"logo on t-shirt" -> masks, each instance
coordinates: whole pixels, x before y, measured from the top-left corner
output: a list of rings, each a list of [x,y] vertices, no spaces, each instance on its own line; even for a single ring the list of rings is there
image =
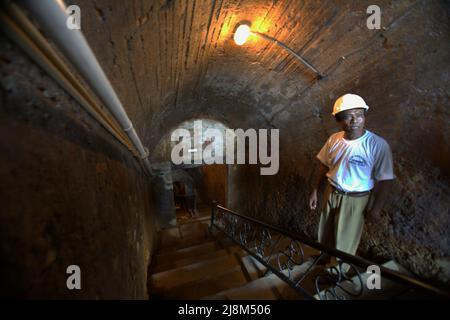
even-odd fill
[[[349,163],[363,167],[366,167],[367,165],[367,163],[365,159],[358,155],[353,155],[355,156],[351,156],[349,160]]]

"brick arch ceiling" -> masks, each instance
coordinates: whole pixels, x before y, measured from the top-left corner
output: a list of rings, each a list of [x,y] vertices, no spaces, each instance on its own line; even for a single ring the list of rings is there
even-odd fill
[[[443,1],[430,2],[408,0],[379,2],[382,9],[382,30],[369,30],[366,25],[368,1],[232,0],[207,0],[161,1],[76,0],[82,11],[82,30],[100,61],[143,140],[151,148],[160,140],[167,122],[179,123],[193,116],[198,117],[208,116],[238,127],[252,126],[282,128],[294,127],[301,129],[306,139],[318,133],[321,142],[334,128],[334,121],[329,115],[332,104],[337,97],[349,91],[363,95],[370,106],[372,115],[371,123],[389,139],[397,136],[399,145],[408,147],[409,140],[402,140],[400,131],[412,130],[411,124],[403,119],[409,117],[412,104],[419,108],[433,99],[445,99],[445,82],[441,77],[448,68],[448,58],[441,44],[449,43],[448,5]],[[325,74],[325,78],[317,81],[312,72],[276,45],[255,37],[242,46],[235,45],[232,38],[234,28],[241,21],[250,21],[253,29],[275,37],[303,56]],[[385,122],[385,113],[390,115],[391,122]],[[422,27],[416,28],[419,20]],[[433,104],[431,112],[438,106]]]

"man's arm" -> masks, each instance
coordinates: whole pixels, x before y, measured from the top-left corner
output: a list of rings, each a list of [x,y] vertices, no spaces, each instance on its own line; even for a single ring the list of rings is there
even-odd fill
[[[367,217],[369,220],[378,217],[380,212],[384,205],[391,190],[392,186],[394,180],[383,180],[377,182],[373,191],[370,198],[367,208]]]
[[[311,210],[315,210],[317,208],[318,198],[318,194],[320,190],[322,190],[325,184],[326,180],[326,173],[328,172],[328,168],[320,162],[319,161],[319,165],[316,167],[315,174],[315,175],[313,179],[313,190],[310,196],[309,201],[309,206]]]

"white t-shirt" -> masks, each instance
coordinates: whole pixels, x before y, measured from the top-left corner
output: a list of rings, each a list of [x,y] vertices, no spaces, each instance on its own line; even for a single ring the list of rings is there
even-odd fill
[[[325,144],[317,155],[317,157],[329,170],[326,175],[330,183],[341,190],[348,192],[361,192],[371,190],[374,185],[374,180],[380,181],[394,179],[392,154],[388,143],[382,138],[367,130],[360,138],[353,140],[348,140],[344,139],[344,131],[339,132],[331,135]]]

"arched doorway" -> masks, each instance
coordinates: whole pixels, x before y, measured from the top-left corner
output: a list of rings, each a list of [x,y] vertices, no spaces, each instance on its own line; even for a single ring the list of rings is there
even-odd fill
[[[228,127],[222,123],[211,119],[193,119],[181,123],[167,132],[160,140],[152,156],[152,162],[157,166],[164,167],[167,184],[170,179],[170,189],[164,190],[166,199],[172,204],[163,206],[164,212],[160,213],[163,221],[176,221],[174,220],[209,216],[212,200],[216,200],[220,204],[226,206],[229,192],[228,174],[229,170],[225,160],[225,143]],[[183,130],[184,134],[188,134],[191,139],[184,137],[184,142],[191,146],[186,149],[192,161],[180,163],[173,159],[177,148],[182,139],[176,140],[176,130]],[[184,153],[180,156],[189,156]],[[157,190],[163,191],[161,187]]]

